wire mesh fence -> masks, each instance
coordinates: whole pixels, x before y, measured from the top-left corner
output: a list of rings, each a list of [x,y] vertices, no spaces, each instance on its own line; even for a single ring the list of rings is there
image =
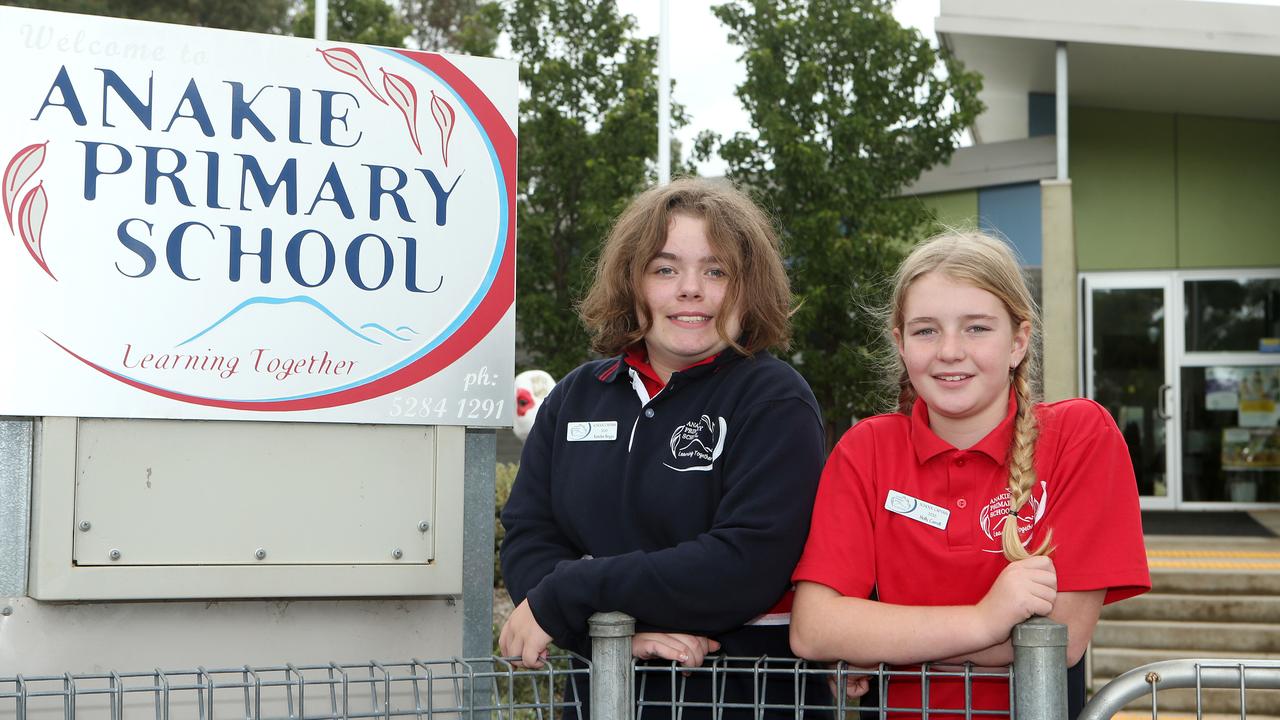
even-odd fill
[[[635,668],[636,684],[636,720],[686,720],[691,717],[707,717],[723,720],[734,718],[842,718],[846,720],[870,720],[901,716],[924,717],[1009,718],[1012,714],[1012,668],[981,668],[970,665],[926,664],[916,668],[893,668],[883,665],[871,669],[842,664],[810,663],[793,659],[745,658],[711,656],[703,667],[688,669],[672,664],[637,664]],[[994,682],[1006,688],[1005,709],[984,709],[974,702],[974,685]],[[920,701],[916,703],[890,702],[889,688],[900,682],[920,690],[909,694]],[[851,698],[843,689],[865,679],[870,694]],[[933,690],[942,684],[952,691],[949,698]]]
[[[883,718],[967,718],[1016,717],[1022,720],[1066,720],[1066,627],[1043,618],[1032,618],[1013,632],[1014,666],[990,669],[964,665],[924,665],[918,668],[856,668],[842,663],[832,666],[789,659],[711,657],[699,668],[637,663],[630,656],[634,620],[620,613],[600,613],[591,618],[593,668],[590,678],[591,720],[775,720],[809,718],[844,720]],[[878,691],[876,702],[853,701],[840,691],[852,678],[863,678]],[[905,693],[893,693],[894,686],[907,686]],[[992,689],[1004,694],[992,702]]]
[[[541,670],[518,669],[505,658],[435,660],[162,670],[0,678],[0,717],[18,720],[234,720],[365,720],[401,718],[440,720],[580,720],[588,707],[578,689],[586,685],[591,671],[585,660],[563,656],[549,658]],[[913,670],[812,664],[794,660],[711,656],[704,667],[689,669],[673,664],[635,663],[635,720],[685,720],[689,718],[881,718],[904,714],[939,714],[945,707],[972,717],[1009,717],[1011,712],[928,704],[928,687],[937,682],[1009,681],[1009,668],[981,669],[968,666],[928,665]],[[895,680],[922,684],[927,707],[866,704],[833,690],[864,677],[883,699]]]
[[[555,656],[538,670],[520,669],[503,658],[319,664],[0,677],[0,718],[23,720],[349,720],[416,718],[423,720],[584,720],[591,707],[585,692],[599,669],[578,656]],[[846,720],[900,717],[1030,717],[1018,709],[1019,682],[1014,669],[933,664],[910,669],[819,664],[787,659],[710,656],[701,668],[627,661],[634,695],[626,715],[637,720],[767,718],[828,718]],[[1080,716],[1081,720],[1104,720],[1115,717],[1229,717],[1274,716],[1280,704],[1280,660],[1187,659],[1160,662],[1131,670],[1099,689]],[[974,683],[1000,682],[1008,685],[1010,711],[983,709],[970,703]],[[965,688],[963,705],[938,704],[931,689],[939,683],[959,683]],[[920,686],[919,704],[892,704],[888,689],[901,681]],[[865,678],[880,701],[870,704],[836,690]],[[1066,717],[1036,710],[1030,718]]]
[[[1179,716],[1200,718],[1212,713],[1216,717],[1247,717],[1261,715],[1272,717],[1280,714],[1280,660],[1215,658],[1169,660],[1141,666],[1121,674],[1099,690],[1084,707],[1079,720],[1107,720],[1116,716],[1152,718]]]
[[[1057,697],[1057,677],[1065,675],[1065,627],[1031,626],[1031,641],[1014,634],[1015,662],[1012,667],[988,669],[964,665],[926,665],[916,668],[856,668],[843,663],[832,665],[789,659],[710,656],[700,668],[638,662],[631,657],[632,619],[611,612],[592,617],[593,662],[574,655],[549,657],[540,669],[519,669],[506,658],[423,660],[218,668],[0,677],[0,720],[363,720],[403,718],[426,720],[773,720],[809,718],[837,720],[914,717],[986,718],[1015,716],[1021,720],[1065,720],[1065,695]],[[848,696],[843,688],[864,683],[875,691],[876,703]],[[1007,695],[991,706],[978,702],[983,684]],[[893,688],[911,687],[906,695],[895,695]]]
[[[347,720],[409,718],[440,720],[546,720],[577,716],[581,702],[570,679],[576,674],[586,675],[590,669],[566,656],[550,658],[541,670],[520,670],[501,658],[356,663],[143,671],[32,677],[0,677],[0,717],[21,720],[118,720],[146,718],[157,720],[205,720],[241,718],[247,720]]]

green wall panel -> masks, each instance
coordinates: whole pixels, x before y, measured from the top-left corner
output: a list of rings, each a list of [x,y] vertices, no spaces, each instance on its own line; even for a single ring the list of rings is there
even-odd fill
[[[1178,266],[1177,250],[1174,116],[1165,114],[1072,107],[1069,118],[1069,174],[1072,184],[1078,269],[1082,271],[1104,270],[1171,269]]]
[[[965,190],[960,191],[917,196],[910,199],[920,202],[935,219],[937,227],[931,229],[931,232],[940,231],[943,226],[956,228],[967,229],[976,227],[978,219],[978,190]]]
[[[1178,161],[1178,247],[1179,265],[1184,268],[1273,266],[1280,265],[1280,123],[1195,116],[1179,116],[1177,133]]]

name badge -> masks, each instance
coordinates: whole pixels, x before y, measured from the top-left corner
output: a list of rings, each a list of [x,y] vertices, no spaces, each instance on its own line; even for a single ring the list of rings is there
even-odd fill
[[[567,442],[614,441],[617,437],[617,421],[595,421],[593,422],[571,422],[567,424]]]
[[[887,496],[884,507],[885,509],[939,529],[945,529],[949,519],[950,511],[941,507],[896,491],[890,490]]]

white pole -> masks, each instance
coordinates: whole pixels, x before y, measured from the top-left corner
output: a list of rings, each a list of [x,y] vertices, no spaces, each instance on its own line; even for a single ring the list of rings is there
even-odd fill
[[[658,58],[659,74],[658,105],[658,181],[661,186],[670,183],[670,167],[671,163],[670,150],[670,117],[671,113],[670,102],[670,81],[669,62],[670,58],[669,35],[669,13],[668,0],[660,0],[660,20]]]
[[[315,0],[315,39],[319,41],[327,41],[328,6],[328,0]]]
[[[1066,42],[1057,42],[1055,55],[1056,65],[1055,100],[1056,122],[1055,132],[1056,136],[1057,171],[1057,180],[1065,180],[1069,178],[1068,169],[1068,51]]]

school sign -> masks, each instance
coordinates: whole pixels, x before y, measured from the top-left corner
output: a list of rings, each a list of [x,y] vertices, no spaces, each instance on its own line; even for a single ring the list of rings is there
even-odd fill
[[[6,68],[0,117],[3,216],[0,221],[0,414],[509,425],[513,360],[517,77],[511,62],[0,7],[0,65]]]

